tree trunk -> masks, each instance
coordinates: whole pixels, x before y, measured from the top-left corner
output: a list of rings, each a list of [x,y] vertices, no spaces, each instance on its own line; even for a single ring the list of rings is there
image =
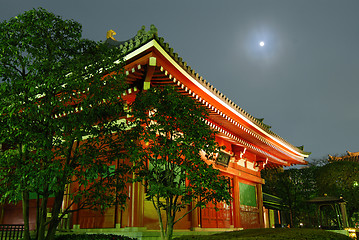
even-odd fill
[[[36,209],[36,235],[35,239],[38,239],[38,230],[40,227],[39,228],[40,220],[40,198],[39,194],[37,194]]]
[[[166,238],[164,239],[169,240],[171,240],[173,236],[173,230],[174,222],[174,218],[172,215],[171,217],[169,213],[168,215],[166,230]]]
[[[159,219],[160,231],[161,235],[161,239],[164,240],[166,235],[165,230],[163,224],[162,216],[161,215],[161,211],[157,208],[156,208]]]
[[[60,221],[59,216],[61,212],[62,203],[63,201],[64,191],[61,191],[56,193],[53,207],[52,212],[51,220],[49,225],[48,232],[46,238],[46,240],[53,240],[55,237],[57,227]]]
[[[151,198],[153,205],[155,208],[158,215],[158,218],[160,227],[160,231],[161,239],[164,240],[165,238],[165,230],[163,224],[163,220],[161,215],[161,211],[159,207],[160,206],[160,202],[158,196],[157,196],[155,200],[154,197],[151,197]]]
[[[25,191],[22,192],[22,209],[23,213],[24,227],[24,240],[30,240],[30,236],[29,221],[29,192],[25,190]]]
[[[294,225],[293,222],[293,212],[291,207],[290,210],[290,226],[292,229]]]
[[[37,240],[43,240],[45,239],[46,223],[47,213],[47,209],[48,195],[46,194],[45,193],[41,201],[39,212],[38,221],[39,221],[37,225],[38,225],[37,234]]]

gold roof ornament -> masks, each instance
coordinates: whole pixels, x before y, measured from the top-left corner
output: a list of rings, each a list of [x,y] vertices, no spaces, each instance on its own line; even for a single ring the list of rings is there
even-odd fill
[[[109,39],[109,38],[115,41],[118,41],[112,36],[116,35],[116,32],[115,31],[111,29],[112,30],[107,31],[106,38]]]
[[[359,156],[359,152],[354,152],[346,151],[348,156]]]

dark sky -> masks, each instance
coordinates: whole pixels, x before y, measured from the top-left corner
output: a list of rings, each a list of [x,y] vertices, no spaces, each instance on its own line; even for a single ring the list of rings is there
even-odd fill
[[[107,30],[112,29],[117,32],[116,39],[122,41],[133,37],[144,24],[148,30],[151,23],[158,27],[158,33],[192,68],[233,101],[254,117],[263,118],[265,123],[271,125],[273,131],[296,146],[304,145],[312,154],[307,160],[322,158],[330,154],[343,154],[347,150],[354,152],[359,151],[359,95],[359,0],[353,0],[229,0],[216,1],[204,0],[161,1],[113,0],[63,0],[59,1],[25,0],[0,0],[0,20],[6,20],[32,8],[42,7],[67,19],[73,19],[83,24],[83,37],[95,40],[105,40]],[[266,42],[264,47],[259,46],[260,41]]]

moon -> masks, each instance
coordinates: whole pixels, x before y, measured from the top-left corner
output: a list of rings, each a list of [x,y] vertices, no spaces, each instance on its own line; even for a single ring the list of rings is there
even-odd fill
[[[266,42],[262,41],[258,43],[260,44],[259,45],[262,47],[266,44],[264,43]]]

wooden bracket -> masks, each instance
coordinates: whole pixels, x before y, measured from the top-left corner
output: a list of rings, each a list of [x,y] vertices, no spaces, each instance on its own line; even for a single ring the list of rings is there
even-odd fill
[[[150,87],[150,83],[152,78],[155,71],[156,63],[156,58],[154,57],[150,57],[149,59],[149,63],[147,69],[145,78],[143,86],[143,90],[148,90]]]

